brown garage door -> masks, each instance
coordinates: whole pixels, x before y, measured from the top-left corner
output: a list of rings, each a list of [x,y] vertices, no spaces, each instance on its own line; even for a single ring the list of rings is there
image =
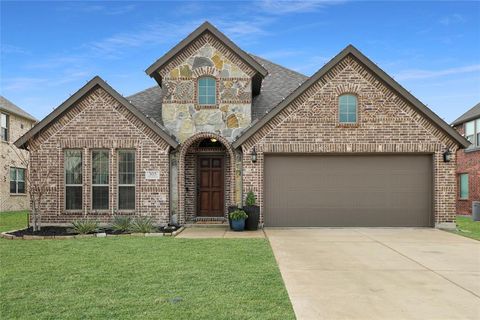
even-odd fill
[[[266,226],[352,226],[432,226],[432,157],[427,155],[374,155],[354,156],[346,155],[324,156],[301,155],[281,156],[267,155],[265,159],[265,208],[264,213]]]

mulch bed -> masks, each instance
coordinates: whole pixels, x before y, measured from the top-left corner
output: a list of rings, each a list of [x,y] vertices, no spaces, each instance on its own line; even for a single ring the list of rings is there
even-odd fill
[[[24,235],[31,236],[49,236],[47,237],[56,236],[74,236],[79,234],[71,227],[55,226],[44,226],[38,231],[34,232],[32,227],[24,229],[11,232],[8,232],[8,234],[18,237],[23,237]],[[170,234],[180,229],[180,226],[169,226],[165,227],[155,228],[152,233],[157,233]],[[124,234],[127,235],[132,233],[130,232],[124,232],[111,229],[107,228],[101,228],[96,232],[105,233],[108,235],[120,235]]]

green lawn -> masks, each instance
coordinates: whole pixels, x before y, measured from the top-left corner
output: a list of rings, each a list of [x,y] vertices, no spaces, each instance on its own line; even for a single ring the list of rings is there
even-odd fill
[[[471,216],[457,216],[456,219],[457,226],[457,230],[453,232],[464,236],[478,240],[480,240],[480,221],[475,221],[477,222],[472,221],[472,220]]]
[[[264,239],[195,239],[111,237],[67,240],[0,240],[0,319],[295,319],[294,314],[285,288],[268,242]],[[1,214],[1,229],[10,229],[24,225],[24,214]]]
[[[9,231],[16,229],[24,228],[27,226],[28,218],[28,211],[10,211],[8,212],[0,212],[0,232]]]

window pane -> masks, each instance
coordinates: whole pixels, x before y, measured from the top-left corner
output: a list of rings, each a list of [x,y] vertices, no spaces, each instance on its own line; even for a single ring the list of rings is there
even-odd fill
[[[477,133],[477,138],[476,142],[477,146],[480,146],[480,133]]]
[[[119,204],[119,209],[130,210],[134,210],[135,208],[135,187],[131,186],[120,186],[119,189],[119,200],[118,198]]]
[[[16,181],[16,168],[10,168],[10,181]]]
[[[469,195],[469,187],[468,174],[461,174],[460,177],[460,198],[463,199],[467,199]]]
[[[65,198],[66,203],[65,208],[68,210],[81,210],[82,208],[82,187],[80,186],[67,186],[66,189],[66,200]]]
[[[357,121],[356,112],[357,114],[357,100],[356,96],[347,94],[339,97],[339,122],[341,123],[345,122],[346,123],[353,123]]]
[[[25,169],[22,168],[18,168],[17,171],[17,181],[24,181],[24,175]]]
[[[352,123],[357,121],[356,118],[356,114],[354,113],[350,114],[348,116],[348,122],[352,122]]]
[[[82,154],[80,150],[65,150],[65,174],[66,184],[82,184]]]
[[[201,104],[215,104],[216,102],[216,81],[214,78],[208,77],[203,77],[198,80],[198,103]]]
[[[18,182],[17,185],[17,189],[18,187],[17,193],[25,193],[25,183],[23,182]]]
[[[465,124],[465,135],[467,136],[474,135],[475,127],[474,121],[470,121]]]
[[[207,101],[206,96],[199,96],[199,104],[207,104]]]
[[[17,193],[16,186],[16,181],[10,181],[10,193]]]
[[[92,184],[109,184],[109,160],[108,151],[92,151]]]
[[[108,209],[109,207],[109,187],[107,186],[93,186],[92,189],[92,208],[95,210],[99,210]]]
[[[7,126],[7,115],[2,113],[1,115],[0,113],[0,124],[2,128],[6,128]]]

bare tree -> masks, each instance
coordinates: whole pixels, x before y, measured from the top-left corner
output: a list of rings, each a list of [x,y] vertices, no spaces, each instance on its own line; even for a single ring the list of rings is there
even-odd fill
[[[31,158],[29,155],[29,145],[28,141],[26,149],[28,152],[23,152],[15,147],[13,144],[10,144],[11,150],[15,153],[21,164],[26,169],[25,180],[25,185],[26,191],[30,198],[32,223],[33,231],[39,231],[41,228],[41,221],[42,211],[41,211],[44,195],[48,192],[51,170],[49,167],[45,169],[43,175],[38,168],[32,168]]]

